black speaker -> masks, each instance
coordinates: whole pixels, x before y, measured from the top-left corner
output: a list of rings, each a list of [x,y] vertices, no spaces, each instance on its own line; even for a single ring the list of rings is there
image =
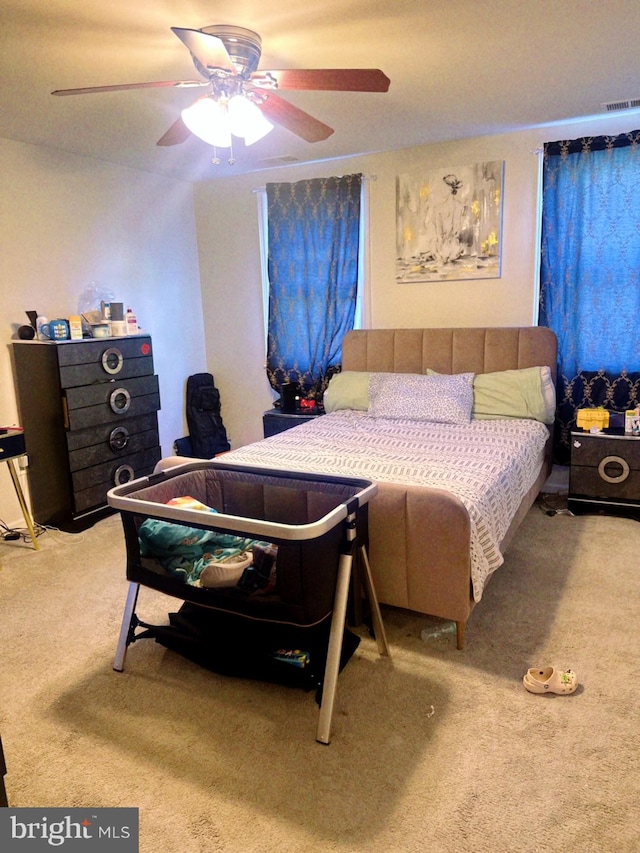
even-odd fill
[[[287,413],[296,413],[299,397],[299,393],[298,384],[290,382],[288,383],[284,383],[281,387],[281,411]]]

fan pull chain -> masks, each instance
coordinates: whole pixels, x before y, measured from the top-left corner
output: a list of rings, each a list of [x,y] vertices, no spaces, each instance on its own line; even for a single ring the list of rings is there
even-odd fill
[[[237,162],[233,154],[233,146],[231,140],[229,148],[229,153],[230,155],[228,161],[229,165],[233,165]],[[211,161],[213,165],[220,165],[221,161],[217,153],[217,149],[214,145],[214,155]]]

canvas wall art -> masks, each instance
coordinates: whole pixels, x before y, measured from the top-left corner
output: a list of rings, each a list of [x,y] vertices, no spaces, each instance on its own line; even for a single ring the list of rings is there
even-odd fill
[[[429,281],[496,278],[501,275],[501,246],[503,161],[490,161],[466,166],[400,174],[397,179],[397,250],[396,281],[407,283]]]

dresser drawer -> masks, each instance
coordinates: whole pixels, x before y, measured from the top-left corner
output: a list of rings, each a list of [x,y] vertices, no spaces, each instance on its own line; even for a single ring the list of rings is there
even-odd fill
[[[102,364],[76,365],[60,368],[60,380],[62,388],[70,388],[102,382],[110,382],[115,378],[118,382],[127,378],[143,376],[153,374],[153,361],[149,358],[132,358],[116,362],[118,369],[113,373],[107,372]]]
[[[94,445],[102,444],[116,450],[126,448],[128,438],[135,434],[158,429],[157,415],[155,411],[145,415],[118,420],[65,433],[69,454]]]
[[[63,389],[103,382],[153,374],[154,370],[150,338],[134,338],[130,339],[112,339],[106,342],[96,340],[92,341],[73,343],[60,347],[58,354],[60,385]]]
[[[153,375],[113,382],[67,389],[65,393],[66,409],[65,416],[67,428],[71,430],[81,429],[99,424],[115,422],[121,418],[128,418],[156,411],[160,408],[159,386],[157,376]]]
[[[101,363],[104,352],[111,350],[118,350],[124,359],[142,357],[152,359],[152,349],[150,336],[137,336],[101,339],[89,339],[82,341],[59,342],[56,344],[58,361],[60,368],[72,365],[88,365]]]
[[[73,499],[76,513],[85,512],[97,506],[104,505],[106,492],[113,486],[127,482],[133,479],[151,474],[156,464],[161,459],[161,452],[160,447],[155,447],[122,457],[120,459],[97,465],[72,473]]]
[[[102,407],[97,406],[77,410],[69,414],[69,428],[74,429],[87,427],[103,423],[110,422],[106,406]],[[158,393],[136,397],[132,397],[126,415],[133,417],[159,411],[160,407],[160,398]],[[111,422],[117,422],[118,416],[111,413]],[[122,417],[126,417],[123,412]]]
[[[112,440],[89,446],[69,453],[69,463],[70,471],[73,472],[106,462],[119,461],[125,456],[158,446],[159,442],[158,430],[154,428],[143,432],[131,433],[125,425],[115,428],[110,432],[115,434]]]
[[[100,406],[106,406],[109,417],[126,413],[128,401],[132,398],[157,393],[159,388],[157,376],[151,375],[142,377],[106,382],[66,389],[65,396],[69,412],[85,407]]]

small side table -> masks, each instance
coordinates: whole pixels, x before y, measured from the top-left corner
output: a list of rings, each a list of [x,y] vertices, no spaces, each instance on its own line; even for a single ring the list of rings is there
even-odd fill
[[[292,428],[315,418],[323,414],[318,410],[305,410],[301,409],[291,413],[284,412],[279,409],[273,408],[263,413],[263,423],[264,439]]]
[[[5,461],[9,469],[13,484],[21,509],[22,513],[31,537],[32,544],[35,550],[40,550],[31,516],[24,497],[17,473],[14,466],[14,459],[26,453],[24,434],[22,430],[9,429],[5,432],[0,433],[0,461]]]
[[[571,431],[571,462],[568,501],[568,508],[575,513],[595,512],[622,515],[640,519],[640,437],[625,434],[622,429],[607,429],[600,433]]]

